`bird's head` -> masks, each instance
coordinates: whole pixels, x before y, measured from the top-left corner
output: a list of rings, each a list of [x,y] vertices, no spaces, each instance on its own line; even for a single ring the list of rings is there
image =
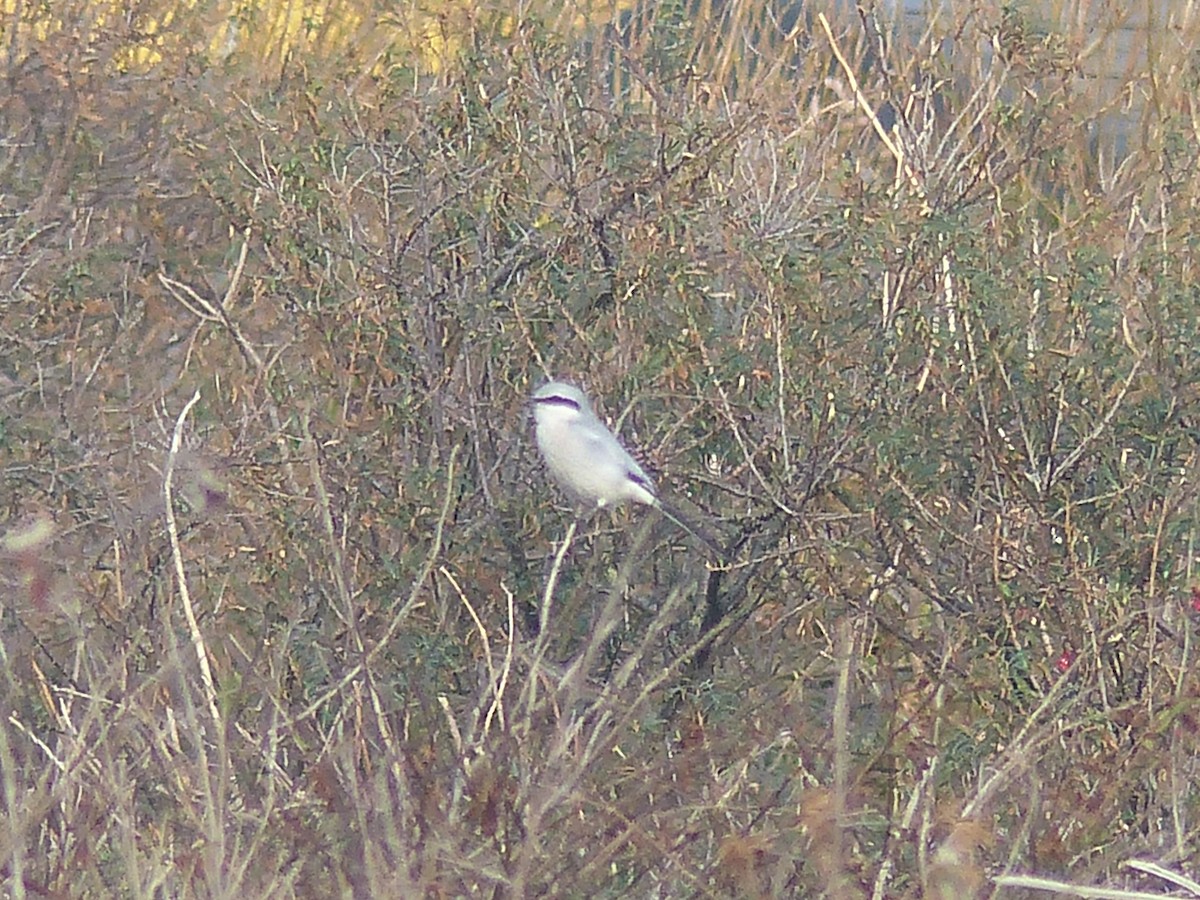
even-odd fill
[[[588,400],[581,390],[563,382],[551,381],[537,389],[531,397],[535,416],[538,422],[567,422],[592,415]]]

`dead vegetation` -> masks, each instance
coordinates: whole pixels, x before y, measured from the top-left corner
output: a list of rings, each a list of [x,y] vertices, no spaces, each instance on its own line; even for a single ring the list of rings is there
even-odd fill
[[[301,61],[276,47],[266,79],[245,47],[213,58],[199,11],[143,70],[124,66],[134,26],[83,17],[35,40],[12,14],[0,229],[0,677],[8,704],[0,732],[0,874],[10,897],[1034,897],[1046,894],[1017,875],[1163,895],[1197,874],[1199,724],[1194,638],[1198,416],[1196,23],[1183,21],[1143,67],[1124,72],[1129,144],[1118,158],[1093,138],[1108,100],[1089,95],[1097,43],[1014,10],[962,10],[908,40],[875,17],[784,17],[741,2],[705,12],[670,3],[602,25],[477,8],[447,19],[437,67],[405,44],[377,39]],[[720,569],[665,520],[627,509],[574,521],[532,451],[524,397],[548,374],[584,381],[673,498],[707,519],[734,551]]]

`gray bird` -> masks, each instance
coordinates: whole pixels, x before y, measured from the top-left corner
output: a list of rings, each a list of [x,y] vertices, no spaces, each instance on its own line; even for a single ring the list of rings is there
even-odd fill
[[[665,506],[659,497],[651,479],[604,423],[595,415],[585,394],[570,384],[553,381],[538,388],[532,396],[536,426],[536,442],[550,472],[565,490],[582,503],[596,507],[614,506],[630,501],[657,508],[678,525],[704,542],[720,556],[724,553],[715,541],[684,521],[676,511]]]

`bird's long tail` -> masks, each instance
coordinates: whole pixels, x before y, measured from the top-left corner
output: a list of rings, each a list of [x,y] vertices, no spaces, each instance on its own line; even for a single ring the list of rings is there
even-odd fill
[[[717,561],[723,564],[728,561],[728,550],[704,527],[691,521],[676,508],[657,498],[657,503],[655,505],[664,516],[707,546],[715,555]]]

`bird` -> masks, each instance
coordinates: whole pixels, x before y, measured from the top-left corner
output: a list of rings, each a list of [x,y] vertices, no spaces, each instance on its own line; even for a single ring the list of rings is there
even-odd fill
[[[597,509],[632,502],[656,508],[682,528],[699,539],[723,558],[724,552],[714,539],[683,520],[679,513],[662,502],[651,478],[621,443],[617,437],[595,414],[587,397],[579,388],[562,381],[551,381],[536,389],[531,398],[536,426],[535,437],[541,455],[554,479],[577,501]]]

